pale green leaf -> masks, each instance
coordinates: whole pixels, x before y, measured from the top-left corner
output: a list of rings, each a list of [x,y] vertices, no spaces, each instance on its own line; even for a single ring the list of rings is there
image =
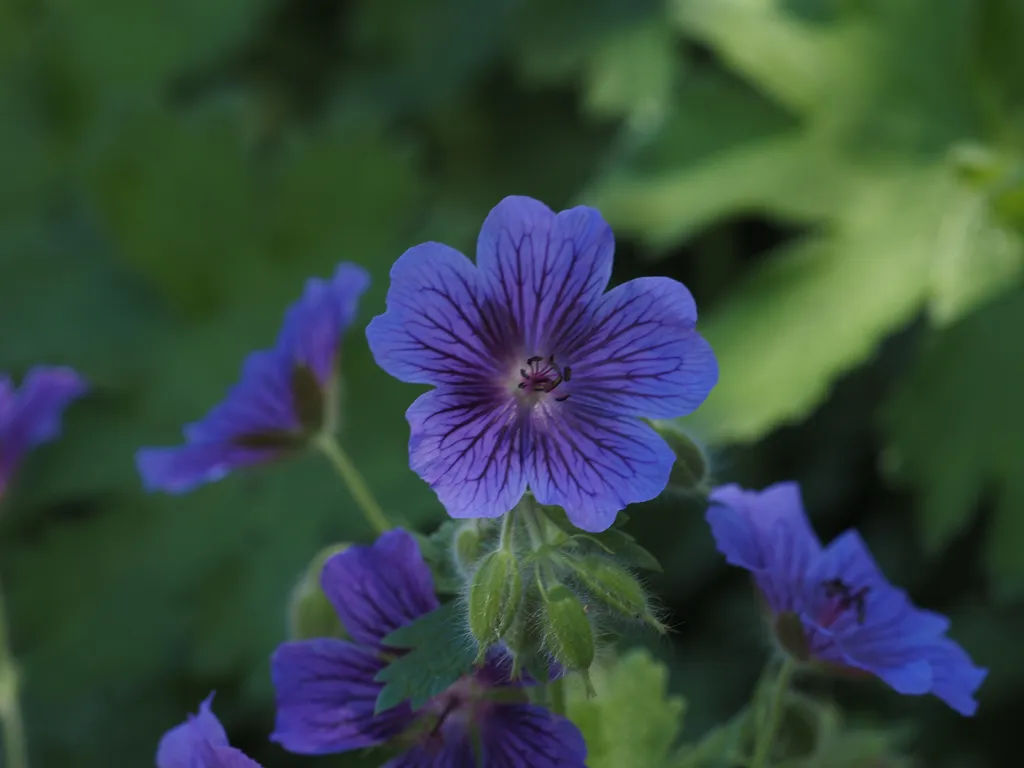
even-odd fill
[[[568,701],[568,714],[581,730],[588,744],[588,768],[657,768],[667,765],[669,754],[681,730],[685,704],[682,698],[668,694],[668,669],[644,650],[635,649],[608,663],[599,665],[591,670],[596,696],[588,700],[581,684],[570,687]]]

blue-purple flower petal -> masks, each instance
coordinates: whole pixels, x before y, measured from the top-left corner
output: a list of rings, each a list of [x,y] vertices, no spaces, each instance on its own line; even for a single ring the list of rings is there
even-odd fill
[[[64,367],[38,367],[29,371],[20,388],[16,390],[8,377],[0,377],[0,496],[28,451],[59,436],[62,416],[69,403],[83,395],[89,389],[86,381],[72,369]]]
[[[320,384],[325,386],[336,373],[341,335],[355,319],[361,297],[370,284],[370,276],[362,267],[349,263],[341,263],[330,280],[315,278],[308,280],[302,298],[287,310],[277,346],[288,351],[293,362],[305,366],[312,370]]]
[[[185,426],[186,445],[170,448],[143,448],[137,455],[137,467],[147,489],[182,494],[202,484],[219,480],[235,469],[278,459],[300,446],[312,431],[328,426],[338,362],[340,337],[356,315],[359,299],[370,282],[364,269],[350,264],[340,264],[331,280],[310,279],[301,298],[288,309],[274,348],[254,352],[246,358],[239,382],[199,421]]]
[[[158,768],[261,768],[258,764],[236,749],[230,747],[224,729],[212,711],[211,705],[213,693],[201,703],[199,713],[167,732],[161,740],[157,750],[156,763]]]
[[[456,518],[501,516],[516,504],[526,490],[526,472],[523,462],[529,436],[523,428],[526,416],[511,397],[471,390],[445,387],[422,394],[405,413],[411,429],[409,450],[411,468],[431,486],[450,515]]]
[[[510,309],[515,335],[524,358],[536,354],[544,355],[557,351],[561,339],[574,338],[589,324],[593,309],[610,280],[614,250],[614,239],[611,229],[597,210],[582,205],[556,214],[544,204],[528,197],[512,196],[503,199],[489,214],[482,225],[477,244],[477,264],[490,297],[497,303]]]
[[[930,646],[927,651],[927,659],[931,666],[933,679],[931,693],[939,698],[960,714],[973,717],[979,705],[974,695],[987,676],[988,670],[976,666],[964,650],[956,643],[950,639],[946,638]]]
[[[435,737],[424,744],[418,744],[386,763],[382,768],[479,768],[470,734],[464,723],[446,723]]]
[[[331,557],[325,564],[321,578],[322,587],[350,637],[360,645],[372,648],[380,646],[381,640],[390,633],[438,607],[432,576],[413,537],[403,530],[398,529],[382,534],[374,544],[367,546],[353,546]]]
[[[538,706],[523,704],[502,704],[494,707],[481,724],[482,762],[488,768],[520,768],[525,765],[534,768],[585,768],[587,749],[582,735],[573,723]]]
[[[530,444],[526,467],[529,485],[540,504],[562,506],[573,525],[585,531],[597,532],[605,530],[614,522],[617,512],[629,504],[653,499],[665,488],[675,458],[673,451],[651,427],[635,419],[619,417],[568,402],[547,407],[531,421]]]
[[[512,345],[507,311],[487,299],[478,270],[464,255],[445,245],[429,242],[409,249],[393,264],[387,299],[387,312],[373,319],[365,332],[377,365],[399,380],[411,383],[476,387],[499,376],[502,363],[511,363],[511,355],[516,351]]]
[[[604,296],[596,308],[592,322],[578,338],[568,340],[559,348],[562,361],[572,367],[573,379],[567,389],[573,400],[619,414],[652,418],[672,418],[688,415],[702,404],[718,381],[718,365],[710,346],[695,330],[697,311],[692,295],[682,283],[662,276],[635,279],[616,287]]]
[[[375,652],[341,640],[326,638],[282,644],[271,657],[271,676],[276,691],[277,719],[271,739],[293,753],[317,755],[362,748],[380,744],[399,734],[412,723],[412,713],[406,703],[377,715],[373,712],[382,686],[373,679],[387,665]]]
[[[714,489],[709,497],[710,505],[706,515],[718,548],[730,564],[745,568],[752,572],[759,589],[774,612],[779,613],[796,609],[802,596],[795,586],[801,584],[803,577],[822,550],[821,544],[811,528],[803,508],[799,487],[794,483],[778,483],[759,492],[745,490],[734,484]]]

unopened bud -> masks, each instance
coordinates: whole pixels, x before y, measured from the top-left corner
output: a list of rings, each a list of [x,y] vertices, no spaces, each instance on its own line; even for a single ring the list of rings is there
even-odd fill
[[[705,487],[709,474],[709,463],[703,450],[692,437],[672,421],[657,421],[652,424],[669,445],[677,457],[670,474],[669,487],[688,492],[699,493]]]
[[[328,637],[347,638],[347,633],[330,602],[324,593],[320,584],[322,570],[327,560],[332,556],[348,549],[351,545],[347,543],[338,543],[324,548],[318,552],[310,562],[305,571],[293,590],[288,605],[288,619],[289,635],[292,639],[299,640]]]
[[[455,559],[460,568],[469,569],[481,558],[481,534],[475,522],[471,522],[458,530],[455,534],[453,544]]]
[[[543,601],[545,616],[545,643],[555,660],[568,670],[586,672],[593,663],[595,655],[595,641],[592,627],[581,602],[566,586],[559,584],[548,589],[544,594]]]
[[[509,630],[522,602],[522,580],[517,559],[511,551],[498,549],[485,556],[474,575],[469,594],[469,624],[471,632],[478,643],[481,656]]]
[[[586,556],[573,561],[574,574],[592,596],[625,617],[644,621],[660,632],[665,632],[665,627],[651,615],[643,587],[633,574],[609,559],[598,556]]]

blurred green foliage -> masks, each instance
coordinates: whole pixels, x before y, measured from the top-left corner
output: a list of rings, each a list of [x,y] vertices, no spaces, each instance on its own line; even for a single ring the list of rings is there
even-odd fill
[[[182,498],[142,495],[132,461],[137,446],[168,443],[222,396],[249,350],[270,344],[285,307],[310,275],[326,275],[342,258],[364,264],[375,277],[360,318],[380,312],[390,264],[407,246],[431,238],[471,251],[481,218],[504,194],[531,194],[558,208],[581,201],[600,206],[620,237],[616,279],[659,272],[686,279],[702,308],[702,326],[720,356],[721,384],[687,427],[712,446],[712,474],[756,484],[797,476],[824,533],[852,523],[864,527],[886,569],[930,606],[950,611],[979,662],[999,670],[983,690],[978,725],[953,722],[929,707],[841,689],[853,706],[920,720],[928,764],[1004,764],[1024,676],[1017,601],[1024,585],[1024,406],[1021,402],[1024,238],[1024,3],[1019,0],[447,0],[175,0],[2,0],[0,14],[0,369],[19,373],[38,362],[74,364],[96,384],[93,396],[70,411],[63,440],[40,451],[24,470],[0,520],[0,574],[9,593],[35,766],[150,765],[156,739],[212,689],[233,737],[270,767],[288,761],[264,742],[272,724],[266,655],[287,634],[287,600],[311,556],[330,542],[371,537],[329,468],[312,457],[262,473],[246,473]],[[727,580],[693,503],[669,496],[635,511],[629,528],[666,566],[652,584],[681,618],[674,646],[659,646],[690,701],[687,728],[701,730],[738,708],[762,656],[751,604],[739,582]],[[443,517],[429,491],[407,468],[404,410],[416,392],[376,370],[358,329],[346,340],[343,440],[390,514],[425,530]]]

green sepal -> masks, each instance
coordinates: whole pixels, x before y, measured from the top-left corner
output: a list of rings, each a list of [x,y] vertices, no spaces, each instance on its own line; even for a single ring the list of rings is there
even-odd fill
[[[592,665],[595,655],[595,642],[593,630],[583,605],[575,594],[564,585],[558,584],[544,591],[542,603],[544,612],[545,645],[554,658],[568,670],[584,672]]]
[[[484,557],[474,575],[469,594],[468,606],[470,630],[479,645],[477,662],[482,661],[487,649],[502,638],[511,626],[521,606],[523,598],[523,586],[519,563],[514,553],[504,549],[497,549]]]

